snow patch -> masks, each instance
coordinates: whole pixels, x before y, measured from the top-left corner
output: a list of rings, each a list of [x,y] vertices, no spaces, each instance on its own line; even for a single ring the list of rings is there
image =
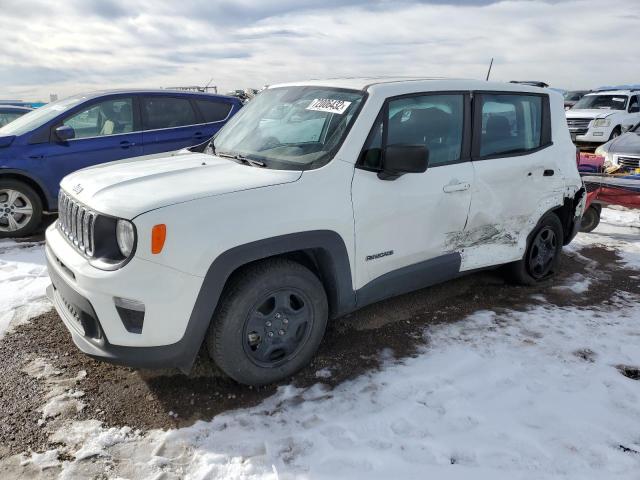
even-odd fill
[[[50,283],[47,271],[43,242],[17,242],[5,239],[0,241],[0,340],[9,328],[25,322],[29,319],[46,312],[51,308],[51,304],[46,297],[46,288]]]

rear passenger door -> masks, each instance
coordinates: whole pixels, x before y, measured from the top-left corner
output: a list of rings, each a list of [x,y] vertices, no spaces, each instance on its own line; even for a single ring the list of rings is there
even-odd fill
[[[172,151],[196,145],[203,142],[207,139],[207,134],[203,129],[202,121],[191,100],[185,96],[146,95],[142,97],[140,102],[143,131],[143,146],[144,154],[151,154]]]
[[[551,123],[549,109],[549,96],[542,94],[499,92],[481,92],[474,95],[474,111],[472,161],[476,181],[473,189],[471,206],[467,226],[458,246],[464,250],[462,270],[466,270],[514,261],[521,258],[526,248],[527,236],[545,211],[552,207],[553,203],[547,205],[557,194],[560,184],[561,172],[556,172],[555,162],[547,149],[551,144]]]
[[[451,247],[452,240],[462,234],[470,205],[473,170],[469,161],[470,147],[470,108],[468,95],[456,92],[410,95],[389,99],[385,104],[369,136],[355,170],[352,187],[352,198],[355,222],[357,263],[356,276],[356,289],[375,285],[374,281],[386,274],[397,275],[419,279],[426,274],[444,280],[458,274],[459,256]],[[394,180],[387,180],[379,178],[385,148],[392,145],[424,145],[428,151],[429,166],[424,173],[405,174]]]

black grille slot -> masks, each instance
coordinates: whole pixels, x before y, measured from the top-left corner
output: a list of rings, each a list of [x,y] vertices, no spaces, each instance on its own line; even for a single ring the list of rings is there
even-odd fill
[[[94,237],[94,225],[98,214],[75,200],[62,190],[59,193],[58,204],[59,216],[57,226],[60,231],[69,241],[73,245],[81,252],[89,256],[93,256],[95,250]]]

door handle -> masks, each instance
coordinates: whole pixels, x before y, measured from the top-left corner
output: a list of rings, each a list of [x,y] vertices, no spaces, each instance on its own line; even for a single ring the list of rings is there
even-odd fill
[[[553,169],[545,169],[543,173],[543,176],[553,176],[555,172],[554,171]]]
[[[30,159],[37,160],[44,159],[44,155],[33,155],[29,156]]]
[[[205,138],[205,135],[201,132],[196,132],[193,136],[194,139],[200,140]]]
[[[132,146],[135,146],[135,143],[133,142],[125,141],[121,141],[120,143],[120,147],[124,149],[126,149]]]
[[[450,184],[443,186],[443,191],[446,193],[450,193],[460,191],[464,191],[469,189],[471,185],[468,183],[457,183],[455,184]]]

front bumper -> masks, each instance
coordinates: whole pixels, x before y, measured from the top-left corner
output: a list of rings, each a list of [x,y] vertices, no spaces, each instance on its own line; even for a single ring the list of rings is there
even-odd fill
[[[106,272],[90,266],[85,258],[66,242],[54,225],[47,230],[46,258],[52,285],[48,291],[50,298],[78,348],[90,356],[114,363],[135,367],[154,368],[176,367],[186,370],[190,368],[197,353],[202,339],[195,341],[188,336],[187,328],[203,279],[193,276],[144,260],[134,259],[120,270]],[[145,315],[141,333],[133,333],[127,330],[114,304],[114,297],[134,299],[145,304]]]

